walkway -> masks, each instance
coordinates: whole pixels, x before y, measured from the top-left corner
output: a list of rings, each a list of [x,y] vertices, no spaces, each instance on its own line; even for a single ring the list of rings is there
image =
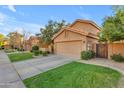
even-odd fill
[[[99,58],[95,58],[97,59],[86,60],[88,61],[82,60],[78,60],[78,62],[85,63],[86,64],[90,64],[102,66],[111,68],[116,70],[120,72],[120,74],[121,72],[123,76],[122,77],[119,83],[119,87],[118,85],[119,88],[124,88],[124,63],[115,62],[111,60]]]
[[[111,68],[116,70],[120,72],[124,75],[124,63],[115,62],[111,60],[99,58],[95,58],[97,59],[86,60],[88,61],[83,60],[79,60],[79,62],[86,63],[87,64],[91,64],[103,66]]]
[[[22,81],[19,76],[14,67],[8,58],[8,57],[4,51],[0,51],[0,88],[24,88],[25,87]]]

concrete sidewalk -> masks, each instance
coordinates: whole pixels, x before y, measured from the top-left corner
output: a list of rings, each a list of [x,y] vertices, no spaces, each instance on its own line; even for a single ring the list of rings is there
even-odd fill
[[[95,58],[97,59],[86,60],[88,61],[84,60],[78,60],[78,62],[85,63],[86,64],[90,64],[102,66],[106,67],[111,68],[120,72],[120,74],[121,72],[123,76],[122,77],[119,82],[118,88],[124,88],[124,63],[115,62],[111,60],[99,58]]]
[[[8,57],[4,51],[0,51],[0,88],[24,88],[25,87],[19,75],[13,65],[8,58]]]
[[[120,72],[124,75],[124,63],[115,62],[111,60],[102,58],[94,58],[96,59],[86,60],[78,60],[78,62],[89,64],[98,65],[111,68],[116,70]]]

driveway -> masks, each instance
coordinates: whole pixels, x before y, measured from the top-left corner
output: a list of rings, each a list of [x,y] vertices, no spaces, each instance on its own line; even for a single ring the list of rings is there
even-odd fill
[[[58,55],[50,55],[46,57],[37,57],[37,58],[24,61],[13,63],[14,66],[18,72],[22,80],[23,80],[30,77],[34,76],[46,71],[57,67],[68,63],[72,61],[73,60],[75,59],[73,58],[71,58]]]
[[[4,51],[0,51],[0,88],[21,88],[25,87],[19,75],[14,67],[8,58],[8,57]]]

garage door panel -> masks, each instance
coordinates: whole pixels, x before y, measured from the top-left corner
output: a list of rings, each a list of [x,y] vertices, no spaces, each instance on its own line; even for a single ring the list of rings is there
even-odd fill
[[[62,55],[76,57],[80,57],[81,47],[82,44],[81,43],[83,42],[79,41],[74,41],[72,42],[62,42],[56,43],[56,54],[61,54]]]

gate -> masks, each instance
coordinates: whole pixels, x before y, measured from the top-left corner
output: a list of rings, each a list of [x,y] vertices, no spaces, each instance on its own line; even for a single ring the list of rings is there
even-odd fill
[[[103,58],[108,58],[108,45],[106,44],[96,44],[96,57]]]

